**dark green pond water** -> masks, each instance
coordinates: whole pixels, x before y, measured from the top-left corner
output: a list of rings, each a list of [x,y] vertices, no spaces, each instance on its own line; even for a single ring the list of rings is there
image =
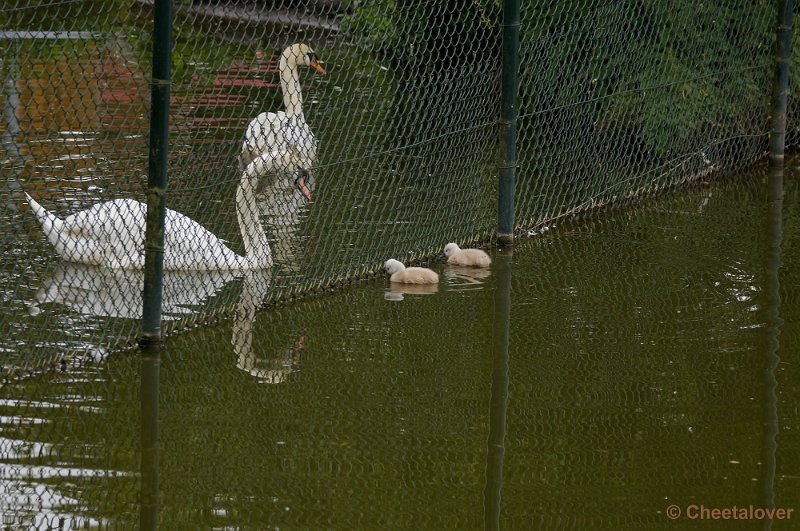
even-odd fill
[[[23,529],[34,525],[136,527],[140,518],[157,518],[162,529],[473,529],[502,527],[508,529],[767,529],[762,521],[694,519],[700,508],[800,508],[800,427],[797,347],[800,291],[796,266],[800,249],[800,192],[794,160],[787,178],[781,241],[768,223],[765,172],[760,166],[741,176],[594,221],[559,225],[495,256],[491,274],[480,277],[433,263],[444,279],[436,293],[393,292],[383,278],[364,282],[337,292],[253,313],[247,297],[258,290],[259,278],[240,286],[240,307],[233,321],[179,335],[168,341],[159,365],[142,364],[136,353],[71,367],[0,389],[0,510],[6,529]],[[160,441],[141,428],[140,411],[150,408],[144,426],[153,426],[152,401],[158,404]],[[781,265],[777,275],[768,251],[775,240],[781,243]],[[800,514],[788,520],[774,520],[771,529],[799,528]],[[158,466],[143,458],[142,445],[158,452]],[[161,499],[157,515],[139,499]],[[160,389],[140,380],[159,371]],[[676,521],[666,515],[673,503],[683,512]]]

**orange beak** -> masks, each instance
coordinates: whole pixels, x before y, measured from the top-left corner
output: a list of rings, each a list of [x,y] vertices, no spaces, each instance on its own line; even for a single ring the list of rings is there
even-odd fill
[[[327,75],[326,71],[324,69],[318,62],[315,58],[311,62],[311,67],[313,67],[318,72],[323,75]]]
[[[306,183],[306,174],[302,174],[296,179],[295,184],[296,186],[301,192],[307,201],[311,201],[311,192]]]

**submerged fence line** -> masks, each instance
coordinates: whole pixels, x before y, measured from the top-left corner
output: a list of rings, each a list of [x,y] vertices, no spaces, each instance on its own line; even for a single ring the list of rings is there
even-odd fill
[[[4,375],[69,359],[104,357],[110,349],[133,346],[140,333],[159,345],[161,336],[223,316],[250,315],[250,310],[374,275],[387,257],[413,262],[436,257],[446,243],[505,243],[556,220],[603,208],[622,206],[691,181],[729,172],[766,157],[771,142],[791,146],[798,143],[795,99],[788,100],[788,127],[770,124],[781,112],[771,110],[768,94],[788,96],[774,81],[794,82],[788,59],[791,22],[775,22],[792,4],[741,6],[680,1],[667,6],[600,1],[571,5],[524,0],[435,3],[314,4],[302,9],[276,0],[260,11],[256,4],[184,3],[129,1],[114,7],[87,1],[30,5],[19,0],[0,7],[4,119],[1,144],[9,162],[3,165],[3,297],[9,308],[2,320]],[[22,192],[61,219],[109,201],[147,200],[151,222],[162,207],[196,222],[235,256],[248,259],[244,201],[252,192],[273,265],[256,278],[251,270],[223,272],[164,269],[162,282],[155,259],[164,246],[156,240],[140,243],[150,257],[139,271],[63,261],[45,237]],[[276,152],[262,159],[272,170],[244,180],[241,155],[249,121],[261,112],[288,111],[303,99]],[[282,53],[292,44],[308,44],[301,55],[289,57],[296,67],[281,66]],[[117,226],[101,236],[108,242],[122,241],[130,227]],[[172,27],[172,44],[158,43],[152,29]],[[164,182],[157,178],[148,192],[146,174],[171,177],[164,204]],[[159,69],[154,50],[172,62],[171,76]],[[169,143],[154,151],[145,129]],[[783,44],[780,74],[772,52],[776,41]],[[62,36],[60,42],[35,36]]]

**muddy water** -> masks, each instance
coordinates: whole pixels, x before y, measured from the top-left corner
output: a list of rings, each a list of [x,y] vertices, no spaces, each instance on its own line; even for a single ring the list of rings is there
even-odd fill
[[[777,285],[767,253],[770,243],[763,167],[726,181],[594,221],[558,226],[518,244],[512,253],[497,253],[489,274],[452,269],[439,261],[432,263],[444,282],[432,292],[394,289],[381,279],[256,314],[251,303],[265,280],[254,277],[235,282],[238,311],[229,323],[197,329],[169,340],[161,359],[159,392],[139,381],[155,369],[132,356],[113,357],[1,389],[3,489],[8,494],[3,517],[32,522],[57,519],[77,525],[93,521],[127,529],[140,519],[139,494],[159,495],[158,518],[163,528],[562,528],[625,529],[716,528],[720,522],[687,518],[700,507],[796,507],[796,470],[799,463],[796,367],[799,210],[797,181],[788,177]],[[159,405],[160,442],[142,440],[138,415],[142,404]],[[158,450],[159,466],[142,469],[142,444]],[[724,522],[726,529],[749,529],[762,524],[739,519]],[[676,522],[666,515],[671,504],[684,511]],[[795,528],[791,520],[774,522],[774,529]]]

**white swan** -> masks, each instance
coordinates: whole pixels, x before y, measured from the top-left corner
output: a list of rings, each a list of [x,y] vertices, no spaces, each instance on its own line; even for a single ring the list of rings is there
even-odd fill
[[[236,193],[237,216],[246,253],[242,257],[226,246],[224,242],[191,218],[172,210],[166,210],[164,242],[164,268],[168,270],[222,270],[261,269],[271,267],[272,257],[267,237],[260,220],[255,191],[258,179],[269,174],[285,174],[296,171],[296,180],[275,179],[279,183],[291,183],[301,190],[305,187],[307,172],[298,166],[297,155],[288,153],[282,154],[271,151],[260,155],[250,163],[242,174]],[[85,264],[126,269],[141,269],[144,265],[144,248],[146,217],[146,205],[133,200],[121,199],[96,204],[88,209],[61,219],[50,213],[26,193],[27,199],[49,242],[63,260]]]
[[[449,264],[474,267],[489,267],[491,264],[491,259],[485,251],[478,249],[460,249],[456,243],[448,243],[443,250]]]
[[[307,44],[293,44],[286,48],[281,55],[279,63],[280,78],[285,111],[274,112],[262,112],[248,124],[239,159],[240,172],[263,151],[276,149],[282,152],[287,151],[291,145],[302,157],[302,165],[307,168],[316,165],[317,142],[303,114],[303,100],[298,69],[300,65],[311,67],[321,74],[326,75],[325,71],[319,63],[313,50]],[[310,200],[310,195],[305,197]]]
[[[394,259],[388,259],[384,265],[385,270],[390,276],[390,282],[410,284],[435,284],[439,282],[438,274],[429,269],[417,267],[410,267],[406,268],[402,263]]]

